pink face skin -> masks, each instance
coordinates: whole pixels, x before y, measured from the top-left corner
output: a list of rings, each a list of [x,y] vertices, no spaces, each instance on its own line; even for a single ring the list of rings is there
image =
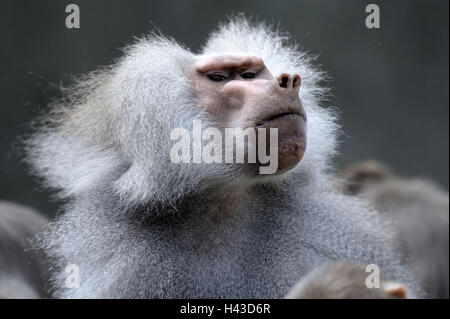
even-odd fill
[[[301,83],[299,74],[291,75],[284,73],[275,78],[266,67],[260,58],[253,56],[226,55],[222,56],[207,57],[197,62],[188,72],[188,77],[193,84],[194,92],[199,101],[199,105],[211,114],[214,119],[225,127],[240,127],[244,129],[250,127],[265,127],[268,134],[270,128],[278,128],[278,174],[295,167],[303,157],[306,147],[306,115],[298,95]]]

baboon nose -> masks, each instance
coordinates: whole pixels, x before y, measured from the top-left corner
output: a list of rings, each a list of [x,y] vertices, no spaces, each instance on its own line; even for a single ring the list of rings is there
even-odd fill
[[[301,79],[299,75],[297,74],[291,75],[286,73],[282,73],[277,79],[280,87],[282,88],[289,89],[293,89],[297,91],[299,90],[301,83]]]

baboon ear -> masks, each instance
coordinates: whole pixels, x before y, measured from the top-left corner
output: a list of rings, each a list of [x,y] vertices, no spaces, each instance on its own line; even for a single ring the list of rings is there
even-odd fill
[[[401,299],[407,299],[407,291],[405,287],[401,284],[394,282],[388,282],[384,284],[382,288],[385,293],[393,297]]]

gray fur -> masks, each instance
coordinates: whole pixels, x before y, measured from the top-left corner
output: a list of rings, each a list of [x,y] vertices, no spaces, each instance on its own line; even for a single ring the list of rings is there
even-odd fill
[[[317,265],[338,260],[353,260],[365,263],[376,263],[396,280],[420,291],[409,269],[403,265],[390,237],[389,226],[378,214],[354,198],[338,194],[331,189],[329,173],[331,155],[335,154],[337,127],[333,113],[319,105],[324,92],[319,85],[323,74],[312,67],[310,58],[287,42],[288,38],[264,25],[252,26],[241,18],[224,25],[211,36],[200,55],[212,55],[220,53],[246,53],[260,56],[274,75],[283,72],[299,73],[303,78],[300,96],[308,117],[308,145],[304,158],[296,168],[280,176],[262,179],[250,179],[232,165],[176,164],[170,162],[170,129],[190,126],[194,117],[208,123],[208,118],[199,111],[183,70],[199,57],[173,41],[154,35],[139,41],[125,50],[126,55],[114,65],[80,79],[79,84],[69,89],[65,99],[55,104],[43,127],[29,142],[29,160],[37,174],[44,178],[45,184],[58,190],[60,196],[68,201],[64,214],[60,215],[42,241],[43,247],[59,269],[53,279],[54,294],[58,297],[81,298],[196,298],[213,297],[242,298],[282,298],[291,286]],[[77,289],[64,289],[64,266],[77,263],[81,271],[81,287]]]
[[[17,298],[40,298],[46,296],[46,277],[42,257],[31,252],[28,241],[32,239],[36,232],[42,231],[49,221],[31,208],[0,200],[0,298],[14,299]]]

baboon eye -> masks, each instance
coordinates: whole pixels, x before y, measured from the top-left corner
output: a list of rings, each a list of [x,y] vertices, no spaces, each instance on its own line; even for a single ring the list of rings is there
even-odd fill
[[[250,79],[255,77],[257,75],[253,72],[245,72],[241,74],[241,77],[245,79]]]
[[[220,82],[225,81],[227,79],[226,76],[225,76],[221,74],[210,74],[212,75],[208,75],[208,77],[211,81]]]

